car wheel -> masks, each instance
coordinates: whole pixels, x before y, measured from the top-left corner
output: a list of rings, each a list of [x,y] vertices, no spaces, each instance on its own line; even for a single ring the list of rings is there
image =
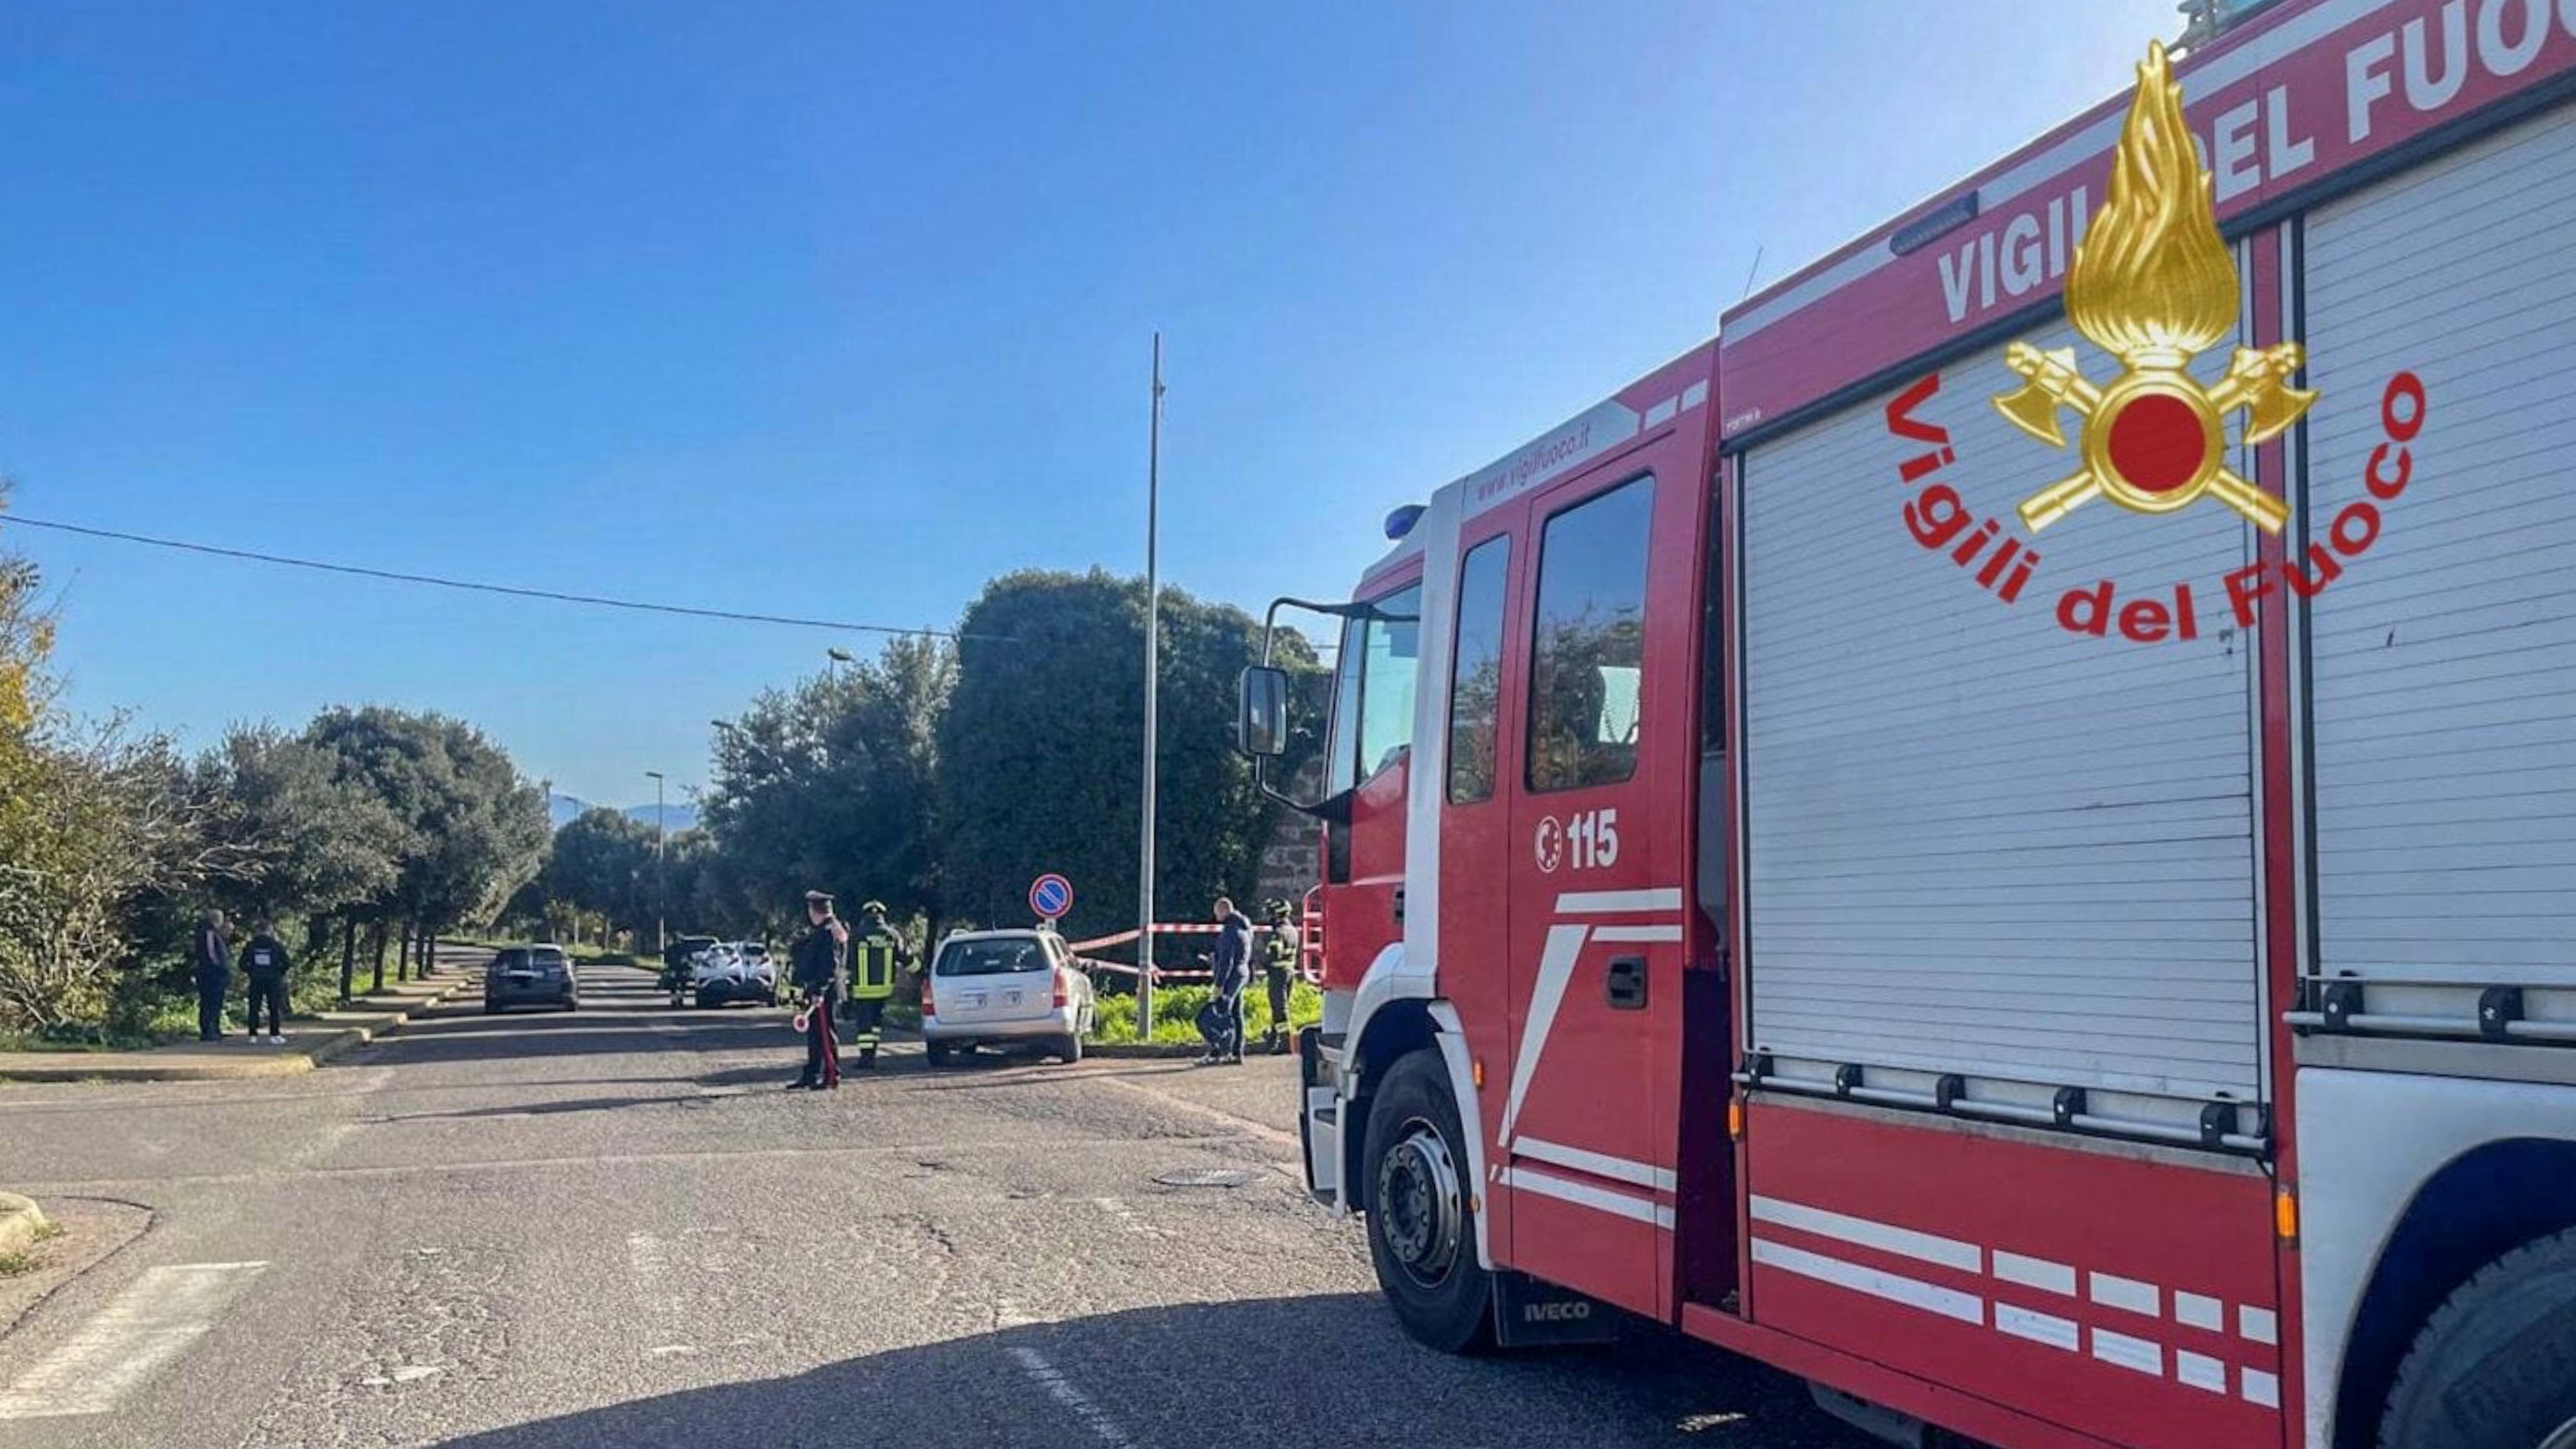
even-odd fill
[[[483,1005],[484,1014],[495,1015],[500,1014],[503,1009],[500,1004],[494,1001],[486,1000]]]
[[[1064,1035],[1056,1039],[1052,1052],[1060,1061],[1068,1065],[1078,1063],[1083,1059],[1084,1045],[1082,1036],[1078,1033]]]
[[[2519,1247],[2483,1269],[2451,1295],[2420,1331],[2398,1373],[2379,1432],[2382,1446],[2442,1445],[2449,1449],[2576,1449],[2576,1229]]]
[[[1491,1275],[1478,1261],[1472,1176],[1459,1114],[1442,1058],[1435,1048],[1421,1048],[1400,1058],[1375,1092],[1369,1116],[1363,1167],[1369,1187],[1366,1209],[1367,1236],[1376,1276],[1402,1327],[1418,1341],[1448,1354],[1479,1351],[1491,1344]]]
[[[577,998],[565,1000],[561,1005],[561,1010],[568,1013],[579,1011],[579,1002]]]
[[[947,1066],[952,1058],[952,1049],[949,1043],[938,1041],[931,1041],[926,1044],[926,1056],[929,1065],[935,1068]]]

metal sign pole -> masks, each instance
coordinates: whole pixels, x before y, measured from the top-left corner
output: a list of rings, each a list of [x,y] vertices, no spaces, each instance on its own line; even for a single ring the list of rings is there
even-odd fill
[[[1155,895],[1159,616],[1157,541],[1159,490],[1159,429],[1164,388],[1160,376],[1160,331],[1153,335],[1149,440],[1149,476],[1146,545],[1146,603],[1142,788],[1141,795],[1137,1004],[1139,1041],[1150,1041],[1152,1029],[1152,954]]]

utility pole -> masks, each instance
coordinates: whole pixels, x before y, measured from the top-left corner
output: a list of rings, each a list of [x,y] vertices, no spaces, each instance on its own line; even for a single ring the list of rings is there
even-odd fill
[[[1149,465],[1146,543],[1146,602],[1143,742],[1140,840],[1139,915],[1137,1002],[1139,1040],[1150,1041],[1153,1023],[1153,940],[1155,916],[1156,815],[1159,631],[1159,588],[1157,552],[1159,485],[1159,429],[1164,388],[1160,373],[1160,331],[1153,334],[1149,435]]]
[[[656,782],[656,926],[655,951],[657,958],[667,951],[666,932],[666,879],[664,861],[666,830],[664,798],[665,777],[661,771],[646,771],[647,776]]]

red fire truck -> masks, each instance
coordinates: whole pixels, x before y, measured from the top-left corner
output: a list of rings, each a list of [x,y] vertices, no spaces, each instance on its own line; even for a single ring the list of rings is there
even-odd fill
[[[2059,291],[2077,243],[2102,217],[2129,98],[2108,102],[1728,312],[1720,336],[1388,521],[1394,547],[1329,614],[1341,638],[1326,737],[1325,1023],[1303,1043],[1307,1173],[1318,1196],[1364,1220],[1383,1291],[1411,1334],[1444,1349],[1566,1339],[1641,1317],[1803,1375],[1829,1406],[1901,1440],[1937,1428],[2002,1445],[2576,1447],[2576,486],[2576,0],[2289,0],[2194,48],[2176,73],[2240,288],[2232,331],[2195,369],[2217,397],[2234,356],[2300,342],[2314,406],[2253,446],[2234,425],[2211,447],[2245,492],[2156,513],[2097,504],[2016,522],[2071,466],[2044,438],[2112,374],[2071,332]],[[1244,679],[1244,748],[1266,758],[1287,738],[1289,680],[1262,668]]]

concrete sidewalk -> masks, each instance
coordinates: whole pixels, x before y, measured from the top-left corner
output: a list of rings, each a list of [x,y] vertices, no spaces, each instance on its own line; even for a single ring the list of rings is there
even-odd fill
[[[479,973],[448,964],[421,981],[388,985],[384,991],[360,997],[351,1008],[288,1021],[289,1041],[281,1047],[237,1033],[219,1045],[191,1042],[131,1051],[0,1052],[0,1081],[180,1081],[260,1079],[300,1074],[406,1024],[414,1016],[479,983]]]

